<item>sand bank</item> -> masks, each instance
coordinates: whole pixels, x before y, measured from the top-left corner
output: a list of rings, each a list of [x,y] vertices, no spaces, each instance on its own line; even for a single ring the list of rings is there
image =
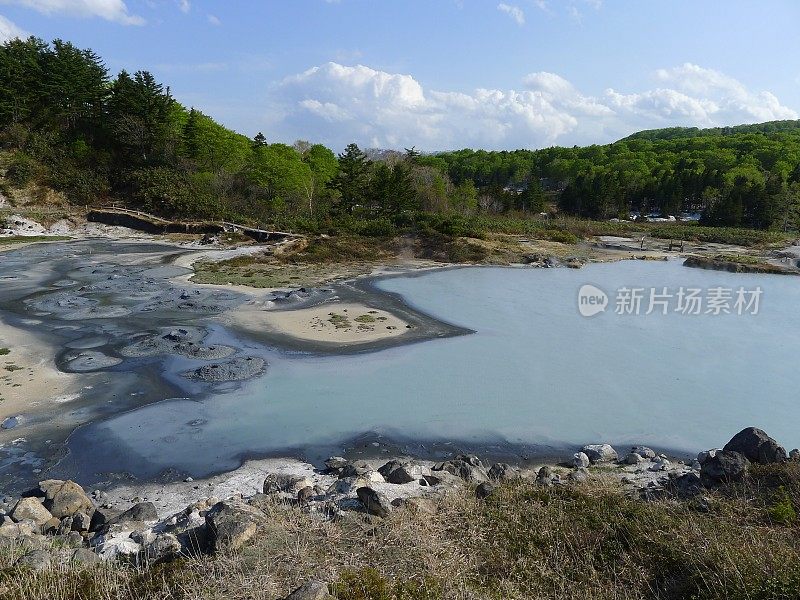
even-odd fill
[[[229,316],[231,322],[238,326],[256,331],[268,331],[307,341],[324,342],[339,344],[356,344],[372,342],[400,336],[409,331],[409,324],[388,311],[372,308],[364,304],[356,303],[326,303],[317,307],[294,310],[268,310],[256,304],[248,305],[234,311]]]
[[[26,420],[32,415],[48,411],[62,411],[59,406],[77,399],[86,380],[79,375],[64,373],[58,370],[55,364],[53,349],[37,337],[24,330],[10,325],[0,320],[0,349],[7,349],[8,353],[0,357],[0,423],[10,417],[23,416],[21,423],[13,429],[0,429],[0,444],[20,436],[24,428]]]

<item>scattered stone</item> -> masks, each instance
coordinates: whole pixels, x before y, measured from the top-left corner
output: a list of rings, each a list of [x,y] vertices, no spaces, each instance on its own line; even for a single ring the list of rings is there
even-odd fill
[[[396,460],[392,460],[378,469],[378,471],[388,483],[397,484],[403,484],[418,481],[426,474],[430,474],[430,470],[420,465],[410,462],[404,462]]]
[[[91,500],[86,494],[81,486],[72,481],[48,480],[39,483],[39,488],[44,494],[43,506],[55,517],[59,519],[79,512],[88,514],[92,514],[95,508]]]
[[[72,553],[70,557],[70,562],[75,565],[82,565],[89,566],[101,562],[101,558],[94,552],[86,548],[77,548]]]
[[[773,463],[784,462],[787,458],[786,450],[770,437],[763,430],[753,427],[749,427],[744,429],[734,436],[725,446],[723,450],[741,453],[744,457],[753,462],[761,464],[769,464]]]
[[[514,480],[520,478],[520,471],[515,467],[507,463],[496,463],[488,470],[488,477],[493,481],[504,482]]]
[[[168,533],[161,533],[156,536],[154,540],[145,546],[145,555],[147,560],[152,563],[157,563],[172,560],[180,554],[182,547],[181,543],[175,535]]]
[[[618,454],[610,444],[591,444],[583,447],[582,451],[589,459],[592,464],[607,462],[613,462],[618,460]]]
[[[631,449],[631,453],[635,453],[647,460],[651,460],[656,457],[656,453],[651,448],[643,446],[633,446]]]
[[[721,449],[711,449],[704,451],[700,452],[697,457],[697,461],[701,466],[709,459],[714,457],[717,453],[721,451]]]
[[[724,450],[717,453],[702,464],[701,471],[701,477],[704,484],[709,485],[740,480],[746,475],[748,468],[748,460],[744,455],[738,452]]]
[[[248,356],[250,357],[237,357],[227,361],[205,365],[191,371],[184,373],[184,376],[191,379],[195,379],[207,382],[222,382],[241,381],[253,378],[262,375],[266,368],[266,362],[263,358]]]
[[[300,504],[308,504],[311,499],[316,495],[317,495],[314,487],[310,486],[306,486],[298,491],[297,495],[297,499]]]
[[[339,478],[356,477],[367,475],[374,470],[366,461],[360,460],[359,461],[349,462],[340,469]]]
[[[660,456],[653,460],[651,465],[648,470],[654,472],[665,471],[669,469],[671,462],[667,459]]]
[[[140,524],[150,523],[158,520],[158,515],[154,504],[150,502],[138,502],[134,506],[108,521],[105,526],[117,526],[117,528],[132,528]]]
[[[265,524],[266,518],[262,512],[255,508],[241,502],[231,501],[223,501],[213,506],[205,516],[209,537],[209,543],[212,550],[216,552],[223,550],[235,550],[241,548],[256,534],[258,527]]]
[[[304,488],[313,486],[313,483],[307,478],[303,476],[287,474],[268,474],[263,485],[263,493],[268,495],[283,492],[295,495]]]
[[[577,483],[583,483],[589,480],[589,475],[588,470],[584,467],[578,467],[569,473],[568,478],[571,481]]]
[[[469,483],[476,484],[487,482],[489,479],[487,473],[485,472],[479,459],[472,455],[460,455],[454,459],[439,463],[433,467],[433,471],[444,471],[457,476]]]
[[[326,600],[333,599],[328,590],[328,584],[325,582],[316,580],[312,580],[302,585],[285,598],[285,600]]]
[[[643,456],[638,453],[634,452],[630,452],[624,459],[624,463],[627,465],[637,465],[645,460]]]
[[[348,462],[344,457],[335,456],[327,459],[324,463],[329,473],[339,473],[342,469],[348,465]]]
[[[116,509],[103,506],[95,510],[91,517],[89,529],[90,532],[95,532],[101,530],[106,524],[120,516],[123,512],[123,511]]]
[[[357,489],[356,493],[359,499],[368,513],[383,518],[387,517],[391,511],[391,504],[384,495],[369,487],[364,486]]]
[[[435,501],[431,498],[417,497],[407,497],[409,498],[398,497],[391,502],[391,505],[396,508],[401,508],[411,510],[420,514],[433,515],[437,514],[437,506]]]
[[[24,555],[17,560],[15,564],[16,567],[35,571],[43,571],[50,568],[52,561],[52,557],[50,553],[44,550],[35,550]]]
[[[587,468],[590,464],[590,460],[586,453],[582,452],[574,453],[573,460],[573,466],[577,468]]]
[[[547,465],[540,467],[537,473],[536,478],[536,483],[540,485],[544,485],[549,486],[553,484],[553,479],[554,475],[551,467]]]
[[[34,522],[41,527],[50,520],[53,516],[43,505],[39,498],[28,497],[20,499],[16,504],[10,514],[11,518],[17,522],[24,520],[29,520]]]
[[[488,497],[494,493],[496,488],[492,483],[488,482],[484,482],[477,486],[475,494],[478,499],[484,499]]]
[[[669,486],[679,497],[684,498],[694,497],[702,491],[703,487],[700,475],[695,472],[689,472],[670,479]]]

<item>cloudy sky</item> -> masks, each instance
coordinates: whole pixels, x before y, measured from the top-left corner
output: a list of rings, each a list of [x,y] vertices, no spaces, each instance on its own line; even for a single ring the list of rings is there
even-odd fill
[[[338,150],[352,140],[364,146],[401,148],[414,145],[427,151],[469,147],[507,149],[609,142],[641,129],[678,125],[711,126],[800,118],[800,0],[521,0],[81,0],[0,0],[0,40],[32,34],[47,39],[62,38],[101,53],[112,71],[147,69],[171,86],[176,99],[249,136],[263,130],[269,140],[291,142],[299,138],[323,142]]]

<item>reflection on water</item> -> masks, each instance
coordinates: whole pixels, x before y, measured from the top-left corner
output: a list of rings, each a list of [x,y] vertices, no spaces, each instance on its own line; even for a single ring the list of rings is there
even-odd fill
[[[271,354],[269,375],[231,393],[200,402],[181,400],[153,405],[77,431],[71,444],[75,469],[127,470],[139,475],[151,475],[172,466],[196,475],[235,467],[242,456],[330,444],[367,431],[427,440],[491,441],[557,445],[596,442],[647,443],[663,448],[692,451],[722,444],[743,426],[758,425],[789,447],[800,446],[800,404],[796,399],[800,282],[792,277],[733,274],[683,268],[680,263],[628,262],[592,265],[581,270],[480,268],[452,270],[384,280],[379,287],[404,295],[412,305],[452,323],[477,330],[474,335],[431,341],[370,354],[335,357],[299,357]],[[762,287],[759,315],[618,315],[614,314],[613,296],[607,312],[588,319],[578,314],[577,292],[587,282],[609,292],[622,287]],[[97,456],[105,456],[102,466],[94,463]]]

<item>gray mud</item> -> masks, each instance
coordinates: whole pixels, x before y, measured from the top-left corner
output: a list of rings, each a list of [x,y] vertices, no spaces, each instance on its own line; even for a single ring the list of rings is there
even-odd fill
[[[174,279],[192,272],[172,263],[188,250],[163,244],[86,240],[67,243],[35,244],[0,254],[0,319],[10,324],[27,330],[51,346],[56,365],[65,372],[80,373],[84,385],[77,397],[63,404],[41,404],[49,409],[22,415],[3,414],[0,404],[0,421],[13,417],[13,431],[0,430],[0,491],[17,492],[48,476],[79,479],[88,484],[106,466],[119,472],[129,467],[140,475],[151,472],[145,464],[131,464],[124,449],[100,444],[85,435],[90,425],[149,404],[179,397],[202,403],[239,388],[240,382],[258,377],[269,377],[268,358],[276,353],[308,354],[337,352],[330,345],[310,343],[276,335],[222,327],[219,317],[250,300],[250,296],[227,290],[178,282]],[[266,305],[280,310],[303,308],[337,299],[360,302],[394,311],[415,327],[398,339],[366,344],[353,351],[362,352],[467,332],[413,311],[400,298],[371,289],[369,282],[287,291],[264,295]],[[301,450],[287,448],[287,453],[302,454]]]

